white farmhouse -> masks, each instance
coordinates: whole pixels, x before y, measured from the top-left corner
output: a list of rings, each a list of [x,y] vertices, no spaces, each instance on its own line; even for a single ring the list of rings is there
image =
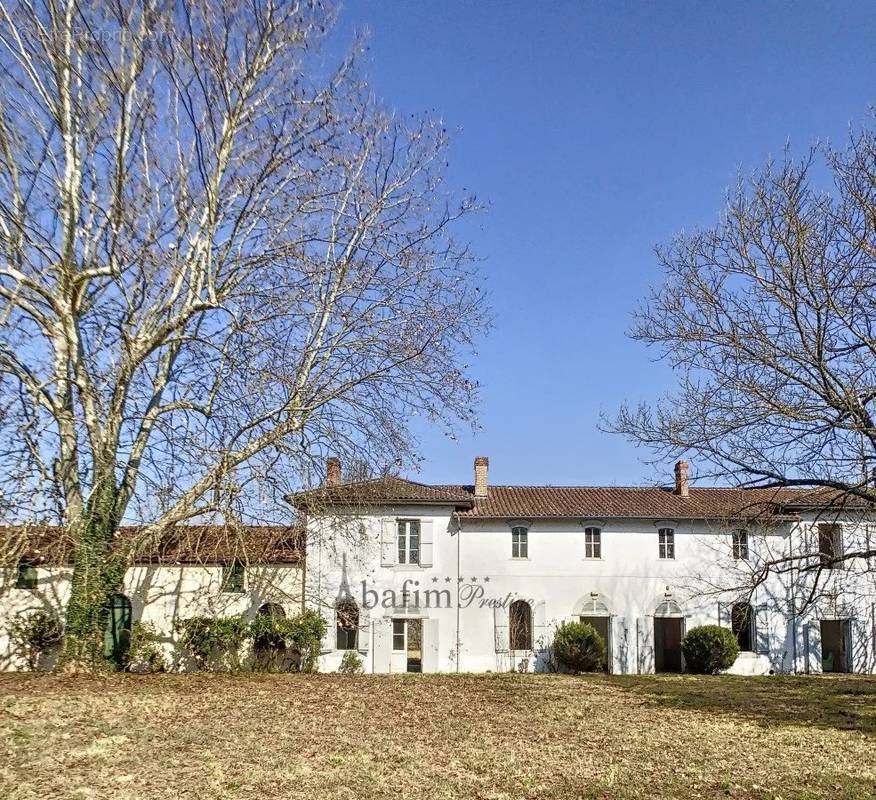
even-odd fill
[[[592,623],[608,642],[608,670],[617,673],[646,673],[684,670],[680,643],[686,629],[710,622],[731,628],[742,651],[731,671],[744,674],[779,672],[873,672],[876,661],[876,612],[873,575],[860,560],[834,561],[870,535],[864,511],[853,506],[825,518],[823,492],[690,488],[686,461],[677,463],[674,486],[646,488],[600,487],[490,486],[487,457],[475,458],[473,485],[426,485],[393,477],[341,485],[339,463],[329,460],[326,487],[291,498],[307,522],[306,596],[325,613],[329,633],[323,645],[322,670],[337,670],[345,651],[358,650],[371,673],[536,670],[547,669],[553,628],[567,619]],[[747,593],[752,571],[791,552],[811,554],[810,562],[823,567],[816,596],[807,604],[813,573],[786,569]]]

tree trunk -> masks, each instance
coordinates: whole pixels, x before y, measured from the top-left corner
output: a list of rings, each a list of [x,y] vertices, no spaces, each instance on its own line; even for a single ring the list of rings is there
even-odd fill
[[[116,550],[114,539],[118,524],[115,511],[116,487],[108,480],[109,488],[102,491],[96,489],[91,496],[96,499],[89,503],[79,524],[79,535],[75,537],[75,543],[71,592],[66,611],[64,648],[59,666],[67,670],[103,670],[110,666],[104,655],[104,640],[112,596],[121,589],[127,563],[127,559]]]

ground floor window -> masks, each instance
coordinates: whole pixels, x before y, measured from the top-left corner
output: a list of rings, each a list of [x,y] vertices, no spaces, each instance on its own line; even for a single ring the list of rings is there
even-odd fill
[[[533,650],[532,626],[532,611],[529,603],[523,600],[519,600],[512,603],[509,610],[509,637],[511,650]]]
[[[340,650],[354,650],[358,648],[359,611],[354,601],[350,600],[339,603],[336,610],[336,648]]]
[[[753,651],[753,629],[754,617],[751,606],[746,603],[737,603],[732,606],[731,615],[731,628],[732,632],[736,638],[740,651]]]

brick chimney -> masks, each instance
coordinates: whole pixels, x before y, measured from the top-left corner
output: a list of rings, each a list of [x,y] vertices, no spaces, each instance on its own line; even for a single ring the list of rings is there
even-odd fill
[[[476,498],[486,498],[488,493],[488,473],[489,461],[488,457],[483,456],[479,456],[474,459],[474,493]]]
[[[687,460],[679,460],[675,466],[675,485],[674,494],[683,497],[689,497],[688,464]]]
[[[329,457],[326,461],[326,472],[325,487],[335,487],[341,485],[341,462],[339,458],[335,457]]]

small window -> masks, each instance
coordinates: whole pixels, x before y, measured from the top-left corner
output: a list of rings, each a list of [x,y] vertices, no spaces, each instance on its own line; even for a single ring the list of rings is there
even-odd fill
[[[532,650],[532,611],[529,603],[523,600],[519,600],[512,603],[509,609],[509,638],[511,650]]]
[[[585,557],[595,559],[601,558],[601,529],[594,527],[589,527],[585,529]]]
[[[18,565],[15,587],[18,589],[33,590],[37,588],[37,574],[36,569],[32,564],[22,561]]]
[[[245,590],[245,565],[240,560],[235,560],[229,565],[223,566],[222,586],[221,591],[228,593],[243,593]]]
[[[359,613],[358,607],[352,599],[338,604],[336,611],[336,649],[341,650],[354,650],[358,647]]]
[[[512,530],[512,558],[528,558],[528,531],[526,527],[522,526],[515,526]]]
[[[733,558],[736,560],[748,560],[749,556],[749,547],[748,534],[747,530],[742,529],[732,532],[732,544]]]
[[[819,554],[822,566],[826,569],[840,569],[843,563],[836,560],[841,559],[843,555],[842,536],[842,530],[839,525],[831,524],[818,524],[818,538]]]
[[[398,536],[398,563],[418,565],[420,558],[420,520],[398,520],[397,526]]]
[[[393,651],[406,651],[406,620],[402,619],[393,619]]]
[[[732,632],[736,638],[740,651],[752,651],[752,646],[753,638],[752,631],[754,620],[751,606],[746,603],[737,603],[732,606],[731,615],[731,628]]]
[[[675,559],[675,551],[674,530],[671,528],[660,528],[658,533],[659,559]]]

